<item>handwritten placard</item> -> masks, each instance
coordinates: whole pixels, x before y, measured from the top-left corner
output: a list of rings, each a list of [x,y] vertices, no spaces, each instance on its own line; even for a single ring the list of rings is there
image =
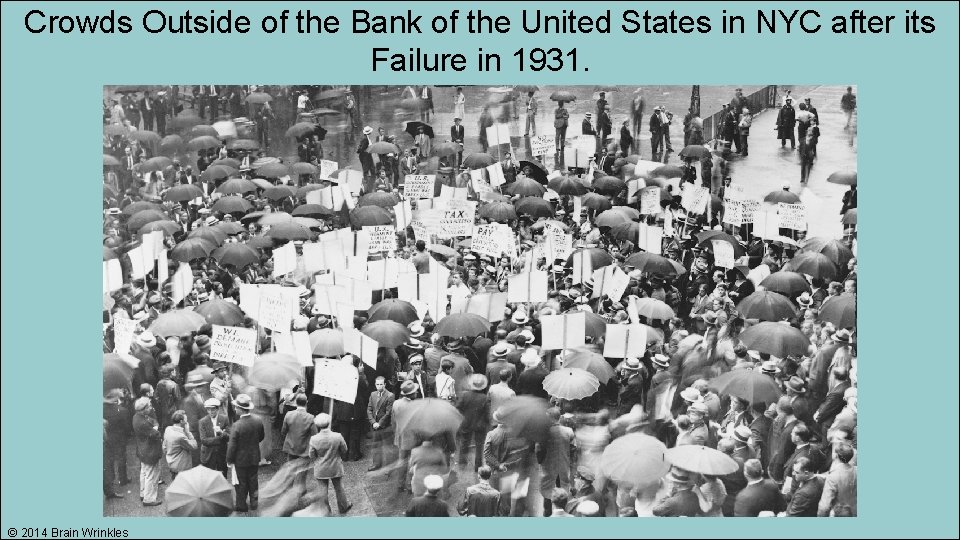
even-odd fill
[[[443,212],[443,216],[440,221],[440,234],[443,236],[471,236],[473,231],[473,226],[476,210],[477,203],[474,201],[468,201],[456,199],[449,199],[446,202]]]
[[[409,199],[431,199],[434,195],[436,175],[406,175],[404,181],[404,195]]]
[[[715,265],[723,268],[730,269],[734,268],[735,260],[734,248],[728,241],[718,240],[713,240],[712,243],[715,260]]]
[[[364,226],[363,231],[369,236],[368,253],[375,253],[389,251],[395,251],[397,248],[396,233],[393,226]]]
[[[659,213],[661,209],[660,203],[661,189],[658,185],[644,188],[640,192],[640,212],[644,215],[654,215]]]
[[[724,201],[723,223],[738,226],[743,225],[743,208],[744,206],[742,201],[727,198]]]
[[[359,372],[350,361],[338,359],[318,359],[315,364],[313,393],[322,396],[348,403],[355,403],[359,378]]]
[[[334,161],[322,159],[319,163],[319,174],[320,178],[325,179],[331,179],[334,173],[339,167],[338,163]]]
[[[779,216],[781,227],[800,231],[804,231],[807,227],[806,211],[804,203],[789,204],[783,203],[778,203],[778,207],[777,212]]]
[[[502,247],[500,241],[500,228],[495,224],[490,224],[486,225],[479,225],[474,228],[472,244],[470,250],[483,256],[499,257],[502,252]]]
[[[211,360],[220,361],[243,365],[248,367],[253,365],[256,352],[257,331],[253,329],[212,325],[212,331],[210,355]]]
[[[754,223],[756,213],[760,210],[761,206],[760,201],[753,199],[746,199],[742,201],[742,224],[750,224]]]
[[[277,332],[286,332],[290,331],[291,321],[291,313],[292,309],[288,297],[279,290],[273,290],[267,289],[260,292],[259,305],[258,311],[259,315],[257,319],[260,325]]]
[[[133,341],[135,329],[137,328],[137,321],[126,318],[115,318],[113,327],[114,331],[114,352],[120,354],[125,354],[129,353],[130,347]]]
[[[555,136],[551,135],[539,135],[530,137],[531,155],[536,156],[544,156],[555,150],[556,146]]]
[[[705,213],[707,205],[710,200],[710,192],[708,188],[701,186],[695,186],[689,183],[685,183],[683,189],[681,196],[681,206],[689,212],[696,214],[701,214]]]

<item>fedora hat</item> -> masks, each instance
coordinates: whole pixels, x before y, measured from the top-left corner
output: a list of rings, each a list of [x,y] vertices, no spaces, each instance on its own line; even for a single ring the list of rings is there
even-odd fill
[[[134,404],[134,408],[136,412],[144,411],[150,407],[151,403],[150,398],[144,396],[137,399]]]
[[[502,358],[506,357],[510,350],[510,348],[508,344],[500,342],[493,346],[491,353],[494,358]]]
[[[699,391],[692,387],[689,387],[681,391],[680,396],[686,401],[691,403],[699,401],[701,399],[701,395]]]
[[[520,307],[514,313],[511,320],[516,324],[523,324],[527,323],[529,319],[525,309],[526,308]]]
[[[463,347],[465,342],[460,338],[455,338],[447,343],[447,348],[450,350],[457,350]]]
[[[411,332],[411,338],[417,338],[423,336],[425,332],[425,329],[420,321],[413,321],[407,326]]]
[[[806,385],[804,381],[798,376],[794,375],[787,380],[785,384],[788,390],[791,390],[798,393],[806,393]]]
[[[849,330],[845,329],[841,329],[832,335],[832,340],[843,343],[850,343],[851,338],[851,334]]]
[[[152,332],[148,330],[139,334],[137,338],[137,342],[142,346],[149,348],[155,346],[157,342],[155,337]]]
[[[575,509],[576,514],[586,517],[597,517],[600,512],[599,504],[593,500],[589,499],[585,499],[578,503]]]
[[[213,365],[212,370],[213,373],[216,373],[220,371],[226,371],[227,367],[225,363],[221,362],[218,362]]]
[[[747,443],[752,435],[751,429],[747,426],[743,425],[740,425],[735,428],[733,435],[733,439],[743,443]]]
[[[523,337],[525,340],[527,344],[531,343],[534,341],[535,337],[531,331],[527,329],[523,329],[519,334],[518,337]]]
[[[805,308],[812,306],[813,300],[809,292],[803,292],[797,299],[798,305]]]
[[[368,126],[365,126],[363,129],[363,133],[364,135],[368,135],[372,133],[373,131],[372,127]]]
[[[487,387],[488,381],[486,376],[481,374],[473,374],[469,379],[468,385],[471,390],[477,391],[481,391]]]
[[[413,381],[408,380],[401,383],[400,389],[401,395],[409,395],[413,394],[417,392],[419,388],[419,384]]]
[[[254,407],[251,399],[249,395],[245,394],[239,394],[233,402],[236,407],[246,410],[250,410]]]
[[[655,366],[666,368],[669,367],[669,363],[670,359],[667,355],[661,354],[655,354],[652,361]]]
[[[626,358],[622,366],[623,369],[634,371],[639,370],[641,366],[640,360],[635,357]]]
[[[529,348],[522,353],[521,358],[521,362],[524,366],[531,367],[535,367],[540,364],[541,360],[535,349]]]
[[[576,472],[578,476],[584,480],[589,482],[593,482],[595,478],[594,473],[587,466],[579,465]]]
[[[209,381],[206,381],[201,373],[196,371],[191,371],[187,376],[184,385],[186,388],[190,389],[206,385]]]
[[[771,375],[779,373],[780,371],[776,361],[768,360],[761,365],[761,372],[765,374],[771,374]]]

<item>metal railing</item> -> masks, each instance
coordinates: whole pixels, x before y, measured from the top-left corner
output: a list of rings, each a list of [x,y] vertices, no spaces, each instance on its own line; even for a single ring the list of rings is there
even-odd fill
[[[761,89],[746,96],[747,106],[752,114],[755,115],[765,109],[777,106],[777,85],[769,85]],[[719,138],[722,119],[723,111],[719,111],[707,117],[703,117],[703,127],[704,141],[709,142]]]

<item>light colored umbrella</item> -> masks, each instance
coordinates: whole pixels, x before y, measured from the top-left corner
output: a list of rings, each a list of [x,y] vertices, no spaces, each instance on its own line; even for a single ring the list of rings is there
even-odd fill
[[[311,346],[312,354],[315,355],[332,358],[342,356],[345,352],[343,340],[343,332],[338,329],[327,328],[314,331],[310,333],[309,338]]]
[[[565,352],[563,360],[563,364],[564,368],[579,368],[587,371],[595,376],[598,380],[600,384],[606,384],[615,374],[615,370],[606,360],[602,355],[584,348],[577,348]]]
[[[669,471],[671,466],[665,455],[667,449],[664,444],[657,439],[648,435],[637,433],[629,433],[614,440],[603,451],[600,462],[600,468],[604,475],[612,480],[632,486],[647,485],[661,478]]]
[[[599,379],[593,374],[583,369],[575,367],[565,367],[548,374],[543,381],[543,387],[551,396],[563,399],[576,400],[591,396],[599,389]]]
[[[665,454],[667,461],[679,468],[696,473],[717,476],[726,475],[737,471],[739,467],[738,463],[731,457],[713,448],[699,445],[680,445],[666,450]]]
[[[274,352],[261,355],[256,358],[249,372],[248,379],[251,385],[269,391],[276,391],[288,386],[291,382],[299,380],[302,374],[302,367],[296,358],[287,354]]]
[[[191,469],[179,473],[166,490],[165,495],[167,512],[169,516],[184,517],[227,517],[234,511],[235,489],[220,472],[200,465]]]
[[[179,309],[161,313],[158,317],[150,326],[149,329],[154,335],[163,337],[178,336],[184,336],[196,331],[207,322],[203,316],[193,310],[187,309]]]

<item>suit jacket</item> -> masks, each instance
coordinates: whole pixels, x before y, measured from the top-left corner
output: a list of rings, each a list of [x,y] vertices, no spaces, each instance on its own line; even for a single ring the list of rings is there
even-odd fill
[[[147,109],[147,99],[142,97],[139,101],[139,109],[141,113],[144,117],[154,115],[156,112],[156,102],[154,99],[150,99],[150,110]]]
[[[851,387],[850,381],[843,381],[828,392],[823,402],[817,411],[818,423],[822,426],[824,430],[831,425],[834,419],[845,406],[845,402],[843,398],[845,391]]]
[[[818,505],[820,501],[824,486],[823,480],[815,476],[802,485],[795,489],[785,512],[787,517],[817,517],[817,513]]]
[[[701,510],[698,497],[690,490],[683,490],[676,493],[655,506],[652,511],[654,516],[663,517],[695,517],[701,514]]]
[[[649,132],[652,134],[659,134],[662,128],[661,120],[658,114],[655,112],[651,116],[649,120]]]
[[[136,447],[137,455],[141,462],[150,465],[156,465],[162,454],[162,437],[159,430],[157,421],[151,416],[147,416],[138,411],[133,418],[133,428],[136,439]]]
[[[792,467],[799,458],[804,457],[809,459],[814,470],[819,472],[823,469],[823,465],[825,461],[825,457],[819,447],[811,443],[796,449],[787,460],[784,464],[784,468],[783,478],[792,477],[793,473]]]
[[[759,450],[759,454],[757,457],[765,468],[768,465],[771,451],[769,444],[770,431],[772,424],[772,419],[768,418],[761,413],[749,426],[751,430],[754,444]]]
[[[785,506],[782,496],[776,484],[771,480],[765,479],[757,483],[745,487],[736,497],[734,509],[734,517],[757,517],[761,511],[770,511],[777,513],[784,510]]]
[[[304,457],[308,455],[310,437],[317,433],[317,429],[314,423],[314,416],[304,410],[297,409],[292,411],[287,412],[284,417],[281,429],[282,450],[288,454]]]
[[[499,375],[500,371],[505,369],[511,372],[511,377],[509,381],[511,383],[515,383],[517,379],[516,367],[505,360],[496,360],[496,361],[488,363],[486,367],[486,375],[490,384],[492,385],[499,382]]]
[[[228,444],[226,460],[228,464],[233,464],[239,467],[251,467],[259,465],[261,457],[260,452],[260,443],[265,437],[264,427],[261,421],[249,414],[245,414],[238,419],[232,427]]]
[[[488,422],[490,402],[488,395],[482,392],[469,390],[460,394],[455,407],[463,414],[464,418],[461,428],[462,431],[469,432],[486,431],[489,426]]]
[[[795,417],[785,422],[785,418],[781,417],[774,420],[770,430],[770,437],[768,446],[770,455],[768,471],[773,479],[780,481],[782,478],[783,468],[786,461],[793,453],[795,449],[795,445],[791,440],[790,434],[797,421]]]
[[[390,428],[392,421],[393,404],[395,400],[394,394],[388,391],[384,390],[382,399],[377,391],[372,392],[369,397],[367,412],[367,418],[370,424],[379,423],[381,430]]]
[[[460,125],[460,126],[453,125],[450,129],[450,136],[452,142],[463,143],[465,139],[465,135],[464,126]]]
[[[199,421],[199,426],[200,442],[201,446],[200,463],[210,468],[219,470],[226,465],[225,460],[226,446],[229,439],[229,419],[225,413],[220,413],[217,418],[217,424],[221,430],[219,435],[215,434],[213,419],[208,415]]]
[[[857,505],[857,467],[836,461],[826,476],[821,497],[819,503],[818,516],[823,517],[828,516],[831,509],[838,504],[849,505],[855,517]]]
[[[339,433],[324,429],[312,437],[309,442],[309,457],[315,460],[314,470],[315,478],[320,479],[329,479],[342,477],[344,473],[342,459],[347,453],[348,448],[343,436]]]
[[[596,135],[596,131],[594,130],[590,120],[585,118],[582,123],[581,133],[585,135]]]
[[[423,372],[421,372],[419,381],[412,371],[408,371],[407,374],[406,379],[417,383],[419,387],[415,395],[421,398],[436,397],[436,391],[435,378]]]

